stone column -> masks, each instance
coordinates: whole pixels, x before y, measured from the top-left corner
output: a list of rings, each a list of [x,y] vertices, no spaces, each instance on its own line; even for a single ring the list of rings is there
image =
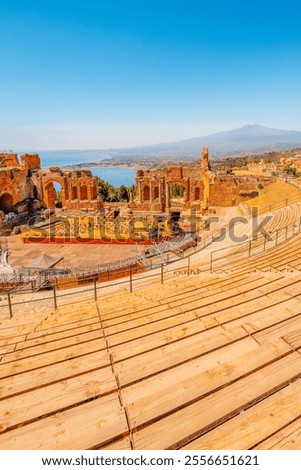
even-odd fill
[[[93,192],[94,194],[93,188],[91,183],[90,181],[87,185],[87,197],[89,201],[93,200],[94,199],[94,195]]]
[[[166,199],[166,210],[168,211],[170,207],[170,199],[169,184],[167,181],[165,185]]]
[[[153,201],[153,182],[151,179],[149,183],[150,193],[150,198],[149,200],[151,204]]]
[[[71,178],[69,179],[68,180],[68,193],[67,198],[70,202],[72,199],[72,182]]]
[[[159,182],[159,186],[158,184],[159,190],[159,202],[161,205],[162,201],[162,182],[160,178]]]
[[[185,186],[184,187],[184,202],[187,203],[190,199],[190,191],[189,182],[187,181]]]
[[[62,188],[61,192],[62,196],[62,206],[63,208],[66,204],[66,198],[65,189],[63,185]]]
[[[202,154],[201,161],[203,176],[204,191],[203,200],[204,209],[207,210],[209,207],[209,199],[210,185],[209,187],[210,182],[210,178],[209,169],[210,171],[209,164],[209,159],[208,148],[204,147]]]

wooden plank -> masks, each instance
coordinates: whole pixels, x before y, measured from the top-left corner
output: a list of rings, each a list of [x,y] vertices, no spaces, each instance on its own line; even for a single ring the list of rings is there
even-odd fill
[[[240,319],[229,322],[223,325],[225,328],[229,328],[234,327],[240,324],[251,334],[258,332],[267,328],[275,327],[276,331],[278,326],[280,329],[283,322],[290,321],[296,318],[300,319],[301,315],[296,316],[297,312],[296,310],[294,314],[290,311],[292,310],[287,310],[283,304],[276,306],[269,309],[264,309],[257,312],[249,315]],[[300,312],[301,310],[301,304],[300,306]]]
[[[58,323],[53,326],[47,326],[47,323],[44,323],[36,328],[35,331],[28,334],[26,338],[30,339],[38,337],[44,334],[52,334],[65,331],[78,327],[85,326],[90,324],[94,324],[95,322],[99,322],[99,317],[100,316],[96,315],[89,318],[80,320],[80,319],[76,320],[73,322],[67,323],[61,320],[61,323]]]
[[[258,313],[262,312],[262,317],[269,316],[271,312],[276,313],[274,312],[280,313],[283,311],[295,312],[295,309],[298,302],[297,300],[291,298],[279,304],[279,301],[273,301],[269,298],[265,297],[265,298],[258,301],[252,301],[244,304],[243,309],[240,307],[234,307],[223,310],[219,312],[215,312],[214,316],[219,323],[224,324],[228,322],[241,319],[242,323],[247,321],[248,316],[258,312]]]
[[[252,276],[240,276],[238,277],[236,276],[224,278],[219,278],[219,280],[213,284],[209,285],[204,288],[201,286],[193,291],[189,294],[179,295],[175,294],[174,299],[175,302],[180,302],[182,305],[186,299],[189,303],[194,300],[198,300],[200,297],[204,298],[224,292],[234,291],[234,288],[236,293],[242,293],[256,288],[264,283],[273,282],[262,277],[262,274],[256,274]],[[203,296],[203,293],[208,293],[208,295]]]
[[[299,328],[286,335],[282,338],[293,348],[296,349],[300,349],[301,347],[301,329]]]
[[[238,306],[243,309],[242,305],[244,305],[248,302],[253,302],[258,300],[258,293],[255,291],[250,291],[249,293],[243,294],[239,294],[238,292],[224,293],[218,297],[215,296],[211,299],[201,299],[197,302],[193,302],[187,305],[182,306],[182,312],[191,311],[195,311],[198,316],[207,315],[214,313],[220,310],[224,310]]]
[[[293,275],[290,276],[286,276],[282,279],[278,281],[273,285],[271,285],[263,286],[259,288],[259,292],[265,295],[269,295],[271,294],[275,295],[275,289],[279,290],[281,292],[285,293],[292,288],[296,295],[297,293],[301,294],[301,282],[299,276]]]
[[[34,346],[46,342],[53,341],[71,336],[77,335],[101,329],[101,325],[98,318],[98,321],[82,326],[75,326],[62,330],[63,331],[48,333],[50,332],[37,332],[27,335],[26,342],[25,340],[18,342],[17,349],[21,349],[24,347]]]
[[[70,308],[70,312],[64,312],[66,313],[59,312],[55,313],[52,317],[47,318],[42,324],[43,329],[51,327],[55,327],[63,324],[68,325],[76,324],[79,320],[83,320],[87,321],[93,319],[97,322],[98,316],[97,311],[95,309],[89,309],[89,311],[83,311],[80,309],[73,309],[73,311],[71,306]]]
[[[174,366],[180,363],[209,352],[211,350],[219,348],[235,340],[232,332],[226,332],[220,326],[213,329],[202,332],[190,337],[184,338],[170,344],[166,344],[160,348],[132,357],[121,362],[115,363],[115,369],[121,385],[125,385]],[[112,350],[113,360],[116,361],[116,356]],[[242,329],[241,335],[248,336]],[[126,347],[126,354],[132,354]],[[146,338],[140,341],[146,342]],[[182,333],[178,332],[179,336]]]
[[[282,341],[261,347],[255,344],[249,337],[228,347],[189,362],[128,387],[122,390],[123,401],[128,411],[131,428],[135,428],[139,426],[174,410],[213,391],[218,388],[246,374],[250,373],[257,368],[277,359],[291,349]]]
[[[221,289],[217,287],[209,291],[208,290],[208,295],[202,295],[201,297],[199,293],[195,294],[189,298],[184,301],[180,299],[175,298],[175,300],[169,302],[170,307],[174,307],[179,306],[182,308],[188,305],[188,306],[199,307],[208,305],[214,302],[219,302],[223,301],[229,297],[235,295],[235,289],[230,289],[230,295],[228,290],[227,292],[221,290]]]
[[[78,332],[78,329],[72,330],[68,330],[68,332],[63,332],[52,335],[46,335],[42,337],[24,341],[16,346],[16,351],[20,351],[21,354],[26,348],[29,354],[32,350],[35,354],[39,354],[40,347],[44,353],[44,349],[47,350],[58,349],[63,346],[67,344],[69,345],[87,341],[97,338],[101,338],[103,334],[100,323],[98,323],[95,327],[88,331],[84,329],[83,332]]]
[[[18,335],[20,336],[14,335],[12,332],[12,336],[8,337],[5,339],[0,340],[0,347],[1,347],[13,344],[14,345],[19,342],[23,341],[26,339],[26,335]],[[2,338],[3,329],[2,331],[1,326],[1,324],[0,327],[0,332]]]
[[[117,385],[111,367],[107,367],[102,369],[85,374],[50,385],[0,401],[0,432],[17,425],[41,418],[45,415],[54,413],[58,411],[76,404],[117,390]]]
[[[10,431],[0,435],[0,449],[12,450],[13,449],[36,450],[45,450],[50,449],[54,450],[85,449],[93,448],[109,442],[123,436],[128,430],[126,419],[124,412],[120,405],[117,393],[113,393],[107,396],[93,400],[88,403],[81,405],[27,425]]]
[[[45,354],[46,353],[57,350],[62,350],[67,347],[71,347],[73,345],[84,344],[91,341],[96,340],[100,340],[100,349],[104,349],[106,347],[106,343],[103,339],[103,335],[101,330],[97,330],[91,332],[67,338],[30,347],[25,349],[21,349],[12,353],[6,355],[4,359],[1,364],[21,360],[25,358],[33,358],[37,355]]]
[[[280,387],[296,375],[301,374],[301,358],[297,353],[293,353],[266,366],[211,394],[190,405],[186,406],[167,416],[133,433],[134,449],[160,449],[177,448],[214,427],[219,423],[238,413],[256,400],[275,392],[275,388]]]
[[[18,394],[53,383],[86,373],[95,369],[101,368],[102,364],[107,365],[108,363],[108,356],[103,351],[99,352],[97,351],[84,356],[72,358],[65,361],[50,365],[45,365],[44,367],[4,378],[1,379],[0,384],[0,398],[2,399],[6,397]]]
[[[245,283],[241,286],[237,283],[236,289],[242,294],[249,292],[250,290],[257,289],[261,289],[265,288],[273,290],[275,287],[281,275],[279,276],[275,276],[267,277],[260,274],[260,275],[255,277],[255,279],[249,278],[249,282]]]
[[[86,355],[98,351],[102,351],[101,359],[99,363],[100,367],[108,364],[109,360],[107,352],[105,349],[105,343],[103,339],[99,340],[100,339],[52,351],[34,356],[30,358],[19,359],[18,361],[9,362],[5,364],[0,363],[0,377],[4,378],[4,377],[39,368],[52,364],[69,360],[75,357]]]
[[[110,351],[115,362],[117,362],[157,348],[166,346],[166,345],[204,331],[208,329],[217,327],[219,326],[214,318],[204,317],[206,318],[196,319],[191,321],[159,332],[149,332],[147,326],[144,327],[145,333],[146,336],[134,339],[133,340],[132,331],[128,332],[127,343],[117,344],[115,336],[106,338],[110,347]],[[124,335],[123,339],[125,340],[126,336]]]
[[[100,449],[103,450],[132,450],[131,443],[129,438],[125,438],[125,439],[120,440],[112,443],[103,447],[98,448]]]
[[[218,449],[250,449],[282,428],[300,416],[301,412],[301,402],[300,398],[301,388],[301,380],[299,379],[251,408],[221,425],[197,439],[182,447],[182,449],[188,450],[193,449],[211,450]]]
[[[301,418],[298,419],[284,428],[274,434],[270,437],[254,447],[254,450],[301,450]]]
[[[169,333],[172,329],[179,328],[184,330],[188,330],[191,323],[195,321],[200,325],[199,321],[194,314],[187,313],[189,314],[181,314],[175,315],[166,319],[159,320],[152,322],[153,321],[147,322],[141,326],[134,328],[129,329],[125,331],[111,335],[110,336],[107,328],[106,331],[106,335],[109,345],[112,346],[127,342],[138,338],[142,338],[146,336],[151,335],[162,332]],[[216,326],[217,324],[215,321],[214,323]]]
[[[0,356],[3,356],[14,351],[15,349],[15,345],[13,344],[9,345],[0,347]]]
[[[155,313],[146,313],[145,315],[134,318],[129,319],[113,325],[111,326],[107,323],[104,325],[106,330],[106,335],[113,335],[113,334],[132,329],[137,328],[141,326],[155,322],[167,320],[171,319],[179,315],[183,315],[180,308],[171,309],[167,309],[162,306],[161,310]],[[187,316],[191,315],[194,319],[196,317],[193,315],[189,314]]]
[[[108,327],[122,323],[132,320],[138,319],[146,316],[147,315],[153,315],[151,314],[167,311],[166,307],[158,303],[152,307],[148,303],[141,308],[142,303],[140,300],[140,308],[136,309],[133,307],[131,311],[120,315],[116,315],[113,310],[110,315],[104,315],[100,307],[100,314],[103,326]]]
[[[300,324],[301,313],[297,317],[284,321],[277,325],[273,325],[270,327],[258,332],[253,335],[256,340],[257,341],[262,344],[271,341],[275,338],[284,337],[288,335],[297,330]]]
[[[156,308],[160,308],[160,304],[158,301],[154,302],[150,301],[147,301],[146,305],[142,305],[144,304],[140,297],[140,301],[136,305],[129,300],[128,300],[127,304],[127,308],[116,309],[116,307],[108,302],[106,306],[102,302],[98,301],[98,305],[102,320],[105,321],[113,320],[113,319],[125,317],[134,313],[144,312],[146,309],[151,312],[152,311],[156,312]]]
[[[89,304],[82,302],[76,302],[73,296],[73,303],[67,306],[63,307],[59,307],[57,311],[53,315],[49,317],[42,323],[41,327],[43,328],[47,325],[48,327],[53,326],[64,323],[64,324],[76,322],[80,320],[87,320],[92,318],[97,319],[98,315],[97,311],[96,306],[94,302]]]

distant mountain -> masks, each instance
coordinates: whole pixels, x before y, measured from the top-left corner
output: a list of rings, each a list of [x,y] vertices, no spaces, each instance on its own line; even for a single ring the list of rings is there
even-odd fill
[[[200,154],[201,150],[204,146],[209,147],[210,156],[225,156],[250,153],[258,153],[281,150],[291,149],[297,147],[301,147],[301,132],[275,129],[265,127],[258,125],[246,125],[241,128],[176,142],[172,142],[159,144],[118,149],[113,149],[70,151],[78,159],[79,155],[86,158],[90,155],[93,160],[106,158],[121,159],[133,161],[144,159],[160,160],[165,159],[196,159]]]
[[[241,128],[186,140],[161,144],[114,150],[107,150],[107,154],[113,157],[130,156],[166,157],[173,156],[178,158],[189,157],[196,157],[200,154],[202,147],[207,146],[211,155],[213,154],[217,156],[254,152],[260,152],[287,149],[297,147],[301,145],[301,132],[297,131],[290,131],[267,128],[259,125],[246,125]]]

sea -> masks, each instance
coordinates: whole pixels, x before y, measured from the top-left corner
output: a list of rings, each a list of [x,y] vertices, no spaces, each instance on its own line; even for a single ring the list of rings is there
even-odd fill
[[[88,155],[84,153],[80,154],[78,151],[73,154],[70,152],[46,152],[40,151],[39,155],[41,159],[41,167],[46,169],[52,166],[58,166],[62,169],[71,165],[82,164],[94,162],[99,162],[109,156],[105,155],[103,156],[90,154]],[[118,187],[122,185],[127,186],[131,186],[135,184],[135,180],[136,170],[132,168],[104,167],[99,167],[87,166],[94,176],[98,176],[99,177],[113,186]]]

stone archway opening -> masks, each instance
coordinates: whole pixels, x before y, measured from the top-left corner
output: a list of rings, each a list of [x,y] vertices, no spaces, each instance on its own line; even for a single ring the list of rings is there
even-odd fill
[[[61,184],[56,182],[52,185],[54,186],[55,200],[55,207],[58,208],[62,208],[63,206],[63,188]]]
[[[150,201],[150,187],[149,185],[145,185],[143,189],[143,201]]]
[[[33,198],[35,199],[39,199],[37,186],[35,185],[33,185]]]
[[[62,208],[63,206],[63,188],[61,184],[59,182],[55,181],[50,181],[46,184],[45,189],[45,195],[44,195],[46,207],[51,208]]]
[[[83,200],[88,200],[88,189],[86,185],[82,185],[80,189],[80,199]]]
[[[170,184],[170,203],[171,207],[175,207],[180,208],[182,207],[184,203],[185,193],[185,188],[183,184],[179,183],[172,183],[174,184]]]
[[[12,195],[8,193],[4,193],[0,198],[0,210],[1,210],[6,214],[13,211],[13,199]]]
[[[72,186],[71,191],[71,200],[77,200],[78,198],[78,190],[77,186]]]

